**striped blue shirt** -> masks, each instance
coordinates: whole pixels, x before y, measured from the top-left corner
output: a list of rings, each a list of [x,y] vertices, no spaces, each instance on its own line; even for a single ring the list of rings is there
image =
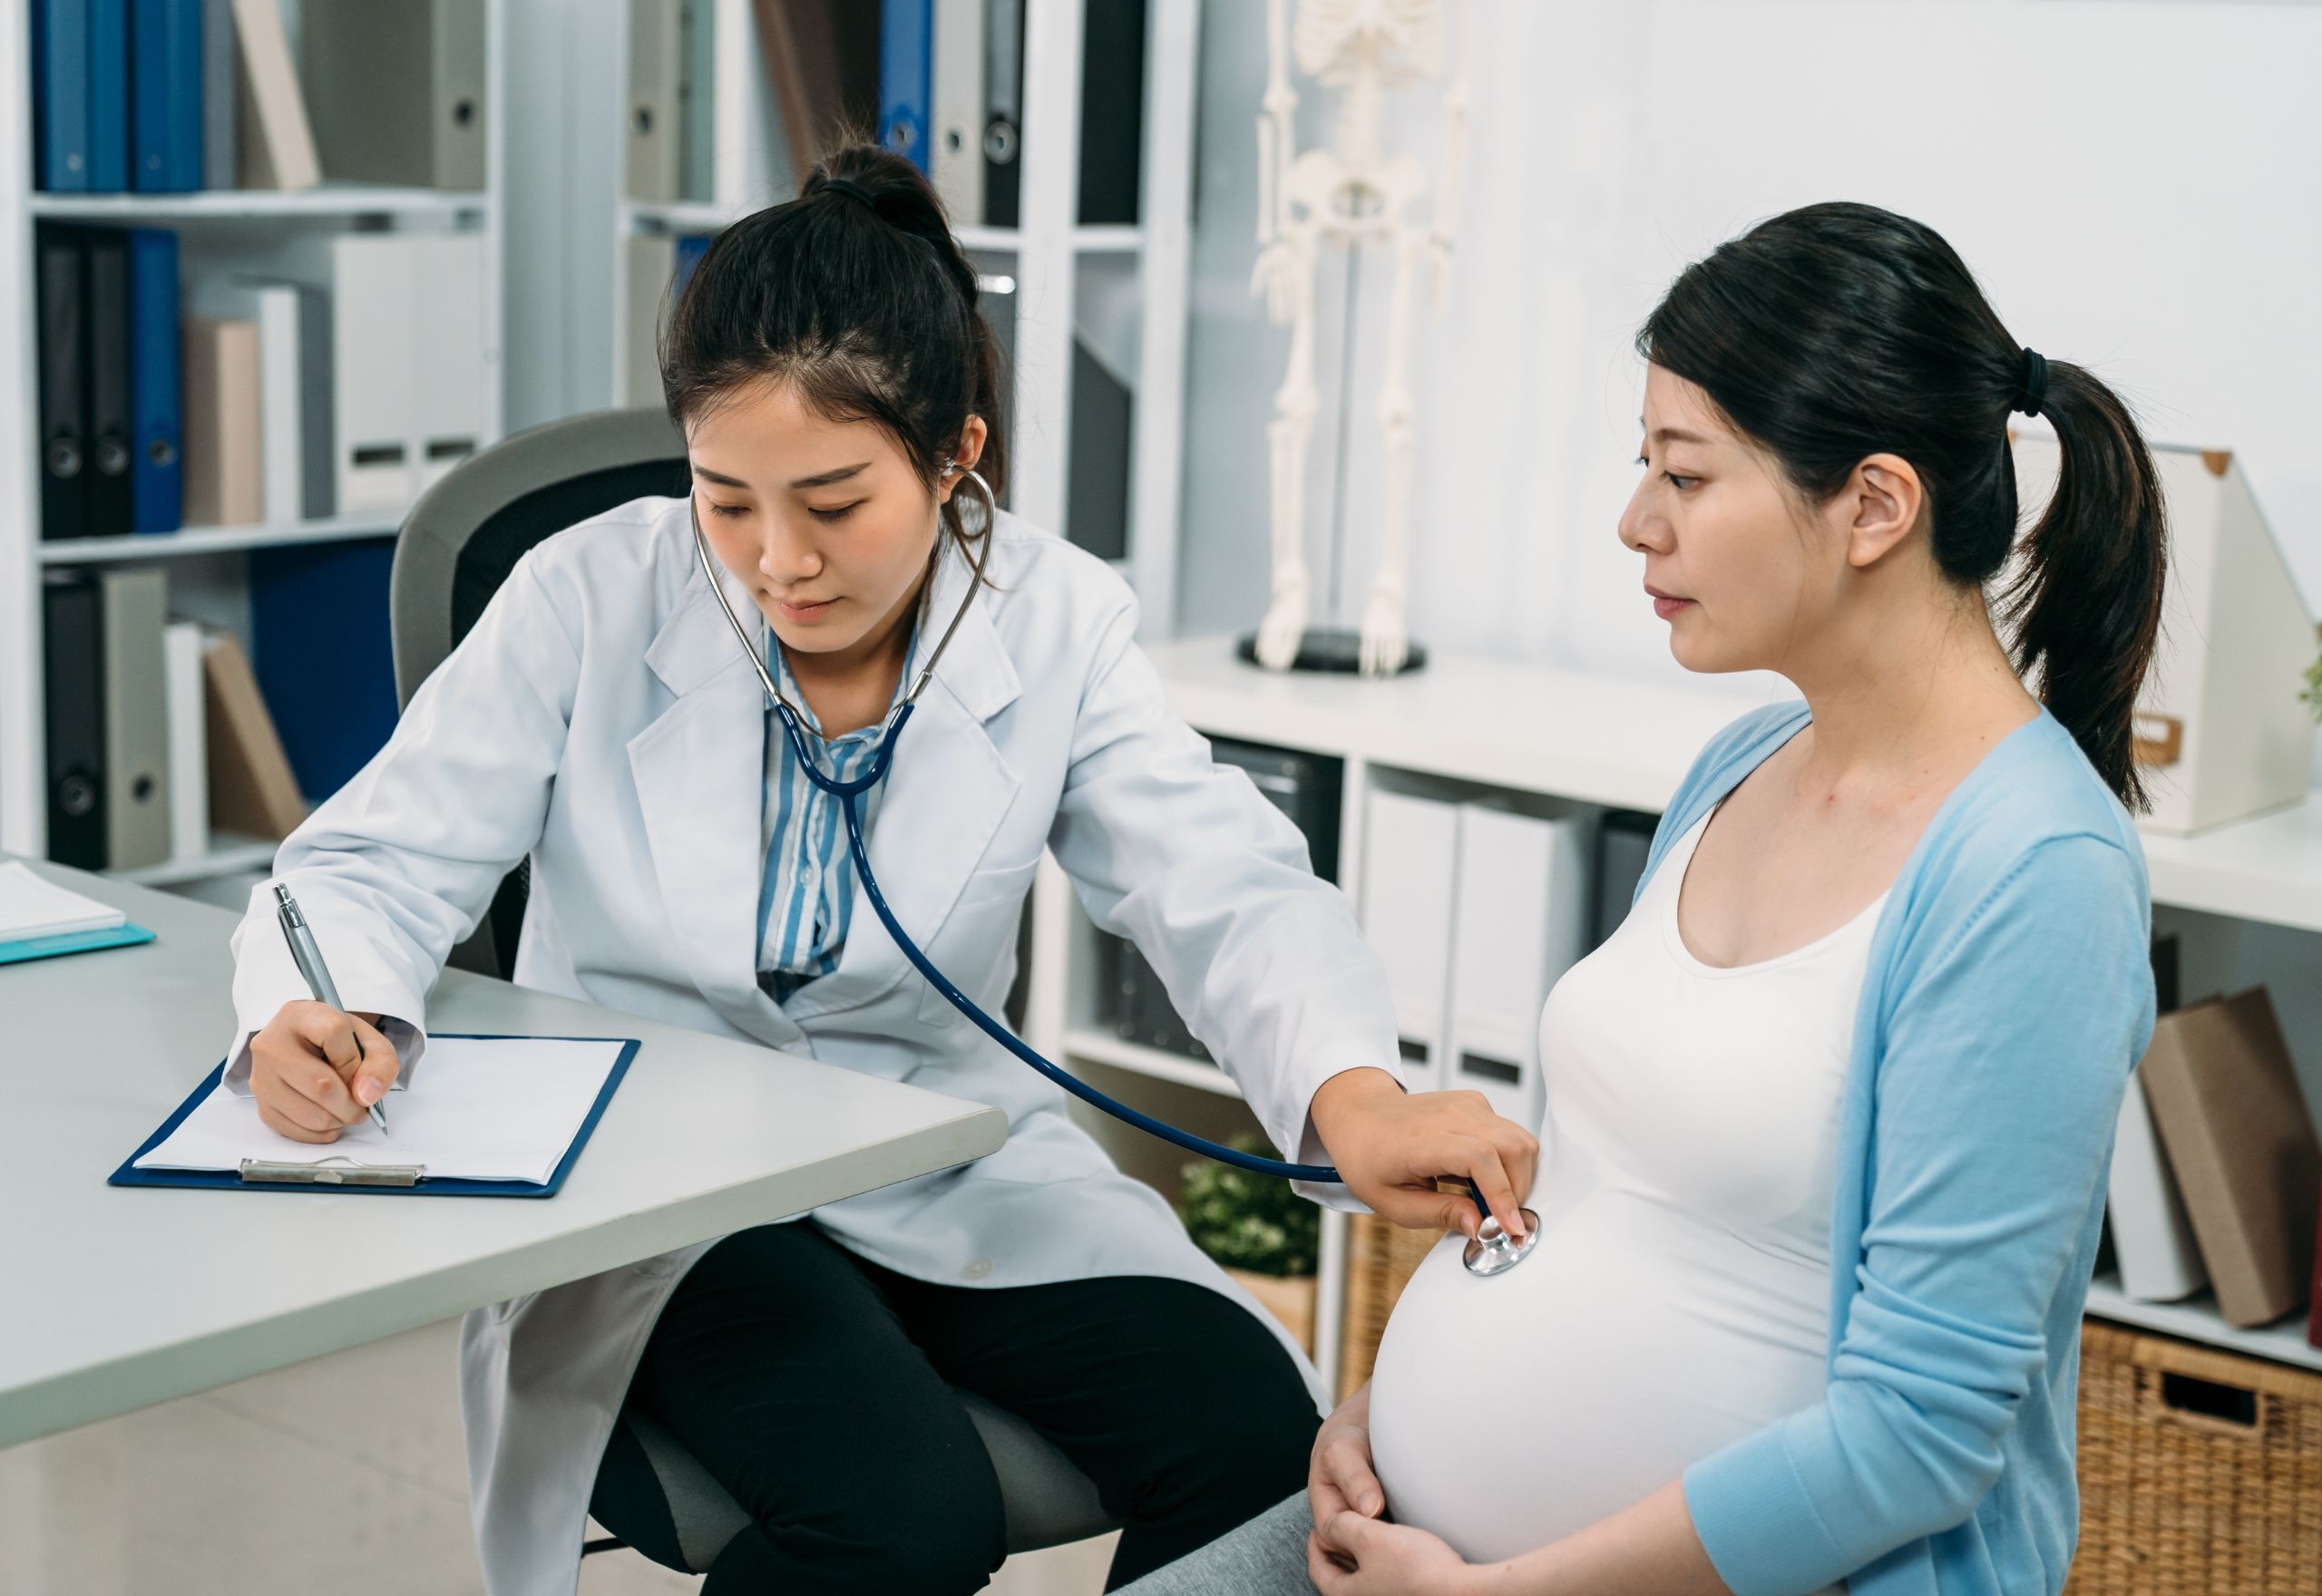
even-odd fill
[[[758,912],[758,985],[778,1003],[785,1002],[801,986],[835,969],[843,952],[857,889],[848,851],[842,802],[814,785],[770,705],[766,713],[766,768],[762,825],[763,871]],[[826,772],[844,782],[866,773],[876,753],[883,720],[820,744]],[[769,627],[765,640],[768,666],[784,692],[800,711],[808,734],[819,736],[819,723],[795,684],[777,640]],[[916,622],[888,713],[908,687],[917,640]],[[883,782],[859,799],[867,840],[884,785]]]

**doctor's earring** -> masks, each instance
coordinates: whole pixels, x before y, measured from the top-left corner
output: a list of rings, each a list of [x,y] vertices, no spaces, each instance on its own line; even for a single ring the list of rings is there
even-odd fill
[[[959,517],[958,530],[962,537],[981,537],[989,534],[996,518],[997,510],[996,498],[989,483],[975,469],[961,466],[956,460],[947,460],[943,469],[945,475],[963,479],[953,486],[955,501],[960,488],[971,482],[979,491],[981,501],[981,516],[974,525],[969,525],[964,512]]]

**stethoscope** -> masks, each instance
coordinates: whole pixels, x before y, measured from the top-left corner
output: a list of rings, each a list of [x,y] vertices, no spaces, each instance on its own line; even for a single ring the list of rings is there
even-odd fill
[[[689,490],[688,503],[696,551],[710,591],[731,626],[811,784],[838,801],[845,822],[849,855],[867,902],[906,959],[951,1006],[1003,1049],[1068,1092],[1124,1123],[1190,1152],[1245,1171],[1295,1181],[1343,1184],[1336,1167],[1274,1160],[1213,1142],[1120,1103],[1043,1057],[951,982],[898,922],[875,880],[865,846],[859,800],[887,774],[897,743],[934,670],[982,583],[982,560],[963,551],[971,569],[966,594],[921,670],[883,723],[871,763],[859,776],[844,780],[826,773],[810,744],[803,715],[781,690],[760,651],[725,595],[698,520],[698,506]],[[1520,1240],[1508,1238],[1470,1179],[1468,1191],[1482,1216],[1477,1236],[1467,1244],[1464,1260],[1468,1270],[1483,1277],[1503,1272],[1529,1255],[1540,1234],[1537,1215],[1526,1209],[1527,1232]],[[997,509],[993,494],[981,474],[948,461],[944,471],[975,482],[984,497],[988,528]]]

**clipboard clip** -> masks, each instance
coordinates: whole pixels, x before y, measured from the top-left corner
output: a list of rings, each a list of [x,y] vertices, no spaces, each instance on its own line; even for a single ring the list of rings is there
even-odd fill
[[[274,1183],[405,1187],[415,1186],[425,1174],[425,1165],[366,1164],[337,1154],[319,1162],[280,1162],[245,1158],[239,1163],[239,1178],[246,1183],[269,1182]]]

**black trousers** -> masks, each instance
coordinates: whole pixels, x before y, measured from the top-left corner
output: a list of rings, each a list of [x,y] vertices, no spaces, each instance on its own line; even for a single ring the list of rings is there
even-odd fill
[[[1106,1588],[1115,1589],[1205,1544],[1302,1488],[1318,1416],[1293,1360],[1261,1322],[1216,1291],[1176,1280],[1130,1276],[995,1289],[924,1284],[857,1258],[807,1221],[754,1228],[721,1240],[682,1279],[650,1335],[628,1398],[688,1447],[753,1520],[708,1570],[703,1596],[805,1596],[811,1592],[965,1592],[981,1590],[1006,1553],[1001,1494],[988,1455],[952,1388],[971,1392],[1033,1425],[1095,1483],[1106,1509],[1125,1526]],[[668,1505],[644,1454],[623,1426],[601,1462],[590,1511],[601,1525],[646,1554],[681,1567]]]

